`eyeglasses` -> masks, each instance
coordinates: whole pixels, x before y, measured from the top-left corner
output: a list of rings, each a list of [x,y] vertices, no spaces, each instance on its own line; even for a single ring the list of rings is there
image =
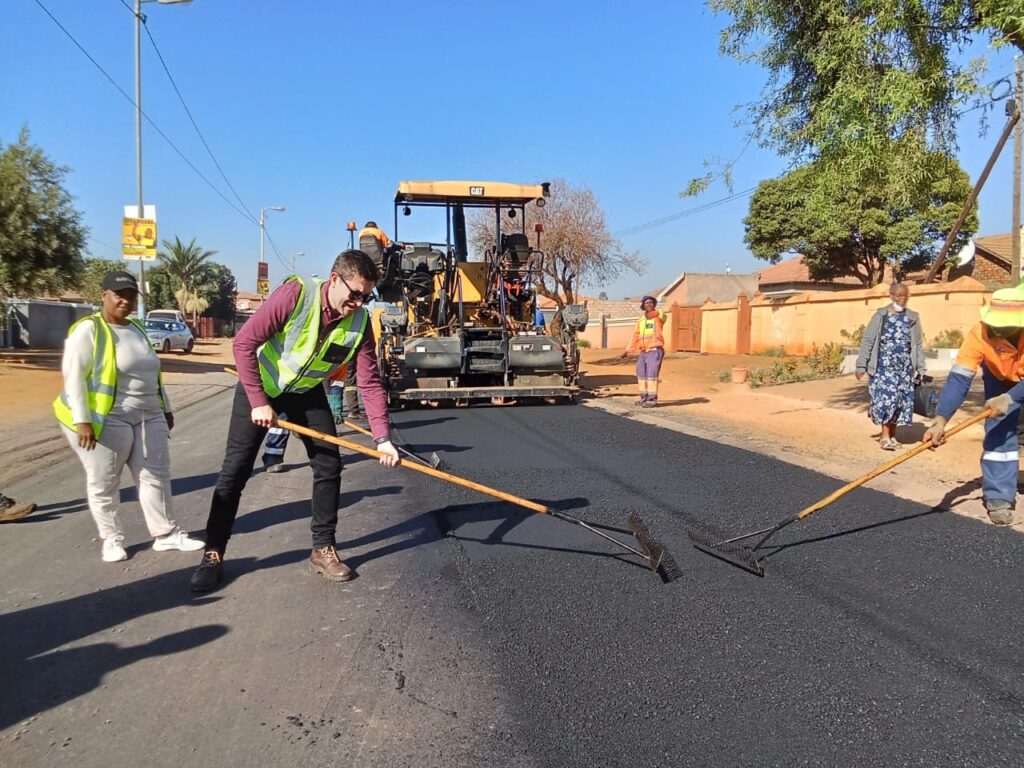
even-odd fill
[[[364,304],[373,300],[373,294],[372,290],[368,292],[359,291],[352,289],[344,278],[339,273],[335,273],[348,290],[350,296],[344,301],[351,301]]]

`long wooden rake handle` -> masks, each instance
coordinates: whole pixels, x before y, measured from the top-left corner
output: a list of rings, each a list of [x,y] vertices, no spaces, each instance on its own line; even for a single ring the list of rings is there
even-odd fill
[[[800,511],[796,516],[795,520],[801,520],[813,513],[830,504],[852,490],[908,460],[931,448],[931,442],[924,443],[904,452],[892,460],[845,485],[828,496],[814,503]],[[961,422],[945,431],[944,436],[948,437],[991,416],[993,412],[991,408],[986,408],[981,412]]]
[[[398,466],[406,468],[506,501],[542,514],[552,514],[552,510],[541,504],[495,489],[474,482],[429,466],[400,459]],[[375,450],[349,440],[325,433],[275,417],[275,425],[299,434],[340,446],[378,460],[383,454]],[[372,434],[345,420],[345,425],[367,435]],[[237,370],[224,366],[224,371],[237,377]]]
[[[474,490],[501,500],[506,501],[542,514],[552,514],[552,510],[543,505],[466,479],[428,466],[399,459],[399,466],[469,489]],[[275,419],[275,425],[295,433],[337,445],[372,458],[379,459],[383,453],[349,440],[322,432],[281,419]]]

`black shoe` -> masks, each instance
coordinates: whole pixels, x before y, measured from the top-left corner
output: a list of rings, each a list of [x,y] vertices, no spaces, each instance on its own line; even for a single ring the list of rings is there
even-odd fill
[[[208,592],[217,588],[223,579],[223,567],[221,554],[214,550],[207,550],[204,554],[203,560],[191,577],[191,587],[193,592]]]

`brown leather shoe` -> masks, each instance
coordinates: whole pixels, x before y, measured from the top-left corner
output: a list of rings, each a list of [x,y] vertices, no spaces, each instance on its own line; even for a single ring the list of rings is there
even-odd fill
[[[12,522],[26,517],[36,510],[36,504],[25,502],[19,503],[4,497],[2,497],[11,503],[0,510],[0,523]]]
[[[332,582],[343,582],[352,579],[354,575],[353,570],[338,558],[334,545],[329,545],[313,549],[310,558],[311,570]]]

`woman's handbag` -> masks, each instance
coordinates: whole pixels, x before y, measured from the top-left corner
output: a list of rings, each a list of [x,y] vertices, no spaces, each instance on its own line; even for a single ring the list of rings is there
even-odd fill
[[[913,409],[914,413],[926,418],[933,418],[936,414],[937,407],[939,399],[939,394],[935,387],[931,386],[927,383],[932,381],[932,376],[923,376],[915,378],[914,395],[914,404]]]

